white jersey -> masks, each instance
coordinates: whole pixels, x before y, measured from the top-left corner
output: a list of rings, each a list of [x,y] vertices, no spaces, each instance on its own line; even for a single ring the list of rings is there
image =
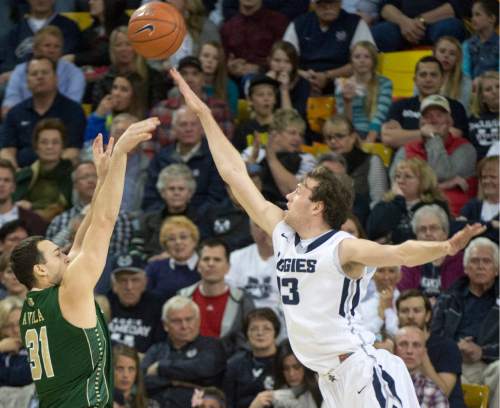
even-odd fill
[[[342,231],[329,231],[313,240],[301,244],[298,234],[282,220],[273,231],[273,241],[278,281],[280,289],[287,328],[291,345],[296,356],[304,365],[320,374],[325,374],[330,370],[333,359],[338,355],[359,350],[363,346],[372,345],[375,335],[363,328],[361,317],[357,309],[366,292],[368,284],[375,271],[375,267],[366,267],[361,278],[356,280],[348,277],[343,271],[339,261],[338,251],[339,245],[344,239],[356,239],[351,235]]]

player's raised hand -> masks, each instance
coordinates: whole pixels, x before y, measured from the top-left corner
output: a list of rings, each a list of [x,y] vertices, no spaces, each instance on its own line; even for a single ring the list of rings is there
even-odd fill
[[[465,248],[469,241],[474,237],[481,234],[486,230],[486,226],[480,224],[480,223],[476,223],[472,225],[468,225],[464,228],[453,235],[448,241],[449,247],[447,255],[452,256],[454,255],[464,248]]]
[[[205,110],[209,110],[206,104],[199,98],[185,81],[178,71],[174,68],[170,69],[170,74],[175,82],[179,90],[183,96],[185,100],[186,104],[194,113],[198,114]]]
[[[103,180],[108,172],[110,159],[114,144],[114,139],[115,138],[111,137],[105,149],[103,143],[103,137],[100,133],[94,140],[92,146],[93,158],[96,169],[98,179]]]
[[[137,145],[144,141],[149,140],[152,136],[153,132],[160,123],[159,119],[157,117],[153,117],[131,124],[127,129],[122,135],[117,142],[114,149],[114,153],[125,154],[130,152],[135,149]]]

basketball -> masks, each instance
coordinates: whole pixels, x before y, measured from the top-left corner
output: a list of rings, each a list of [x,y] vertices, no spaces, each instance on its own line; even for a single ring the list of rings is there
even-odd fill
[[[152,2],[144,5],[137,9],[132,15],[129,21],[128,28],[128,38],[136,52],[147,59],[164,59],[175,53],[182,44],[186,32],[186,28],[184,18],[175,7],[169,4],[161,2]]]

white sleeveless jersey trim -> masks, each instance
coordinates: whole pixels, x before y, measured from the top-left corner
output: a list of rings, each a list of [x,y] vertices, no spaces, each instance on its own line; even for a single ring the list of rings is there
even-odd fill
[[[330,231],[315,239],[302,254],[296,247],[298,239],[294,230],[283,221],[278,223],[273,232],[273,243],[276,261],[277,275],[289,338],[294,352],[299,360],[307,367],[321,374],[327,373],[332,367],[334,357],[347,352],[354,352],[366,345],[371,345],[374,340],[373,334],[362,327],[362,321],[358,309],[359,304],[364,297],[370,280],[376,268],[366,267],[361,278],[355,280],[347,277],[340,264],[338,251],[339,245],[344,239],[357,239],[344,231]]]

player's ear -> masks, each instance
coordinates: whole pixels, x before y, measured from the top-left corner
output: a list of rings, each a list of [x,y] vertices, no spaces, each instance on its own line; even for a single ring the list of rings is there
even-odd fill
[[[47,272],[46,267],[42,264],[37,264],[33,266],[33,274],[36,280],[37,280],[43,277],[47,276]]]
[[[313,213],[316,214],[320,214],[324,211],[325,207],[325,205],[323,201],[315,201],[313,207]]]

